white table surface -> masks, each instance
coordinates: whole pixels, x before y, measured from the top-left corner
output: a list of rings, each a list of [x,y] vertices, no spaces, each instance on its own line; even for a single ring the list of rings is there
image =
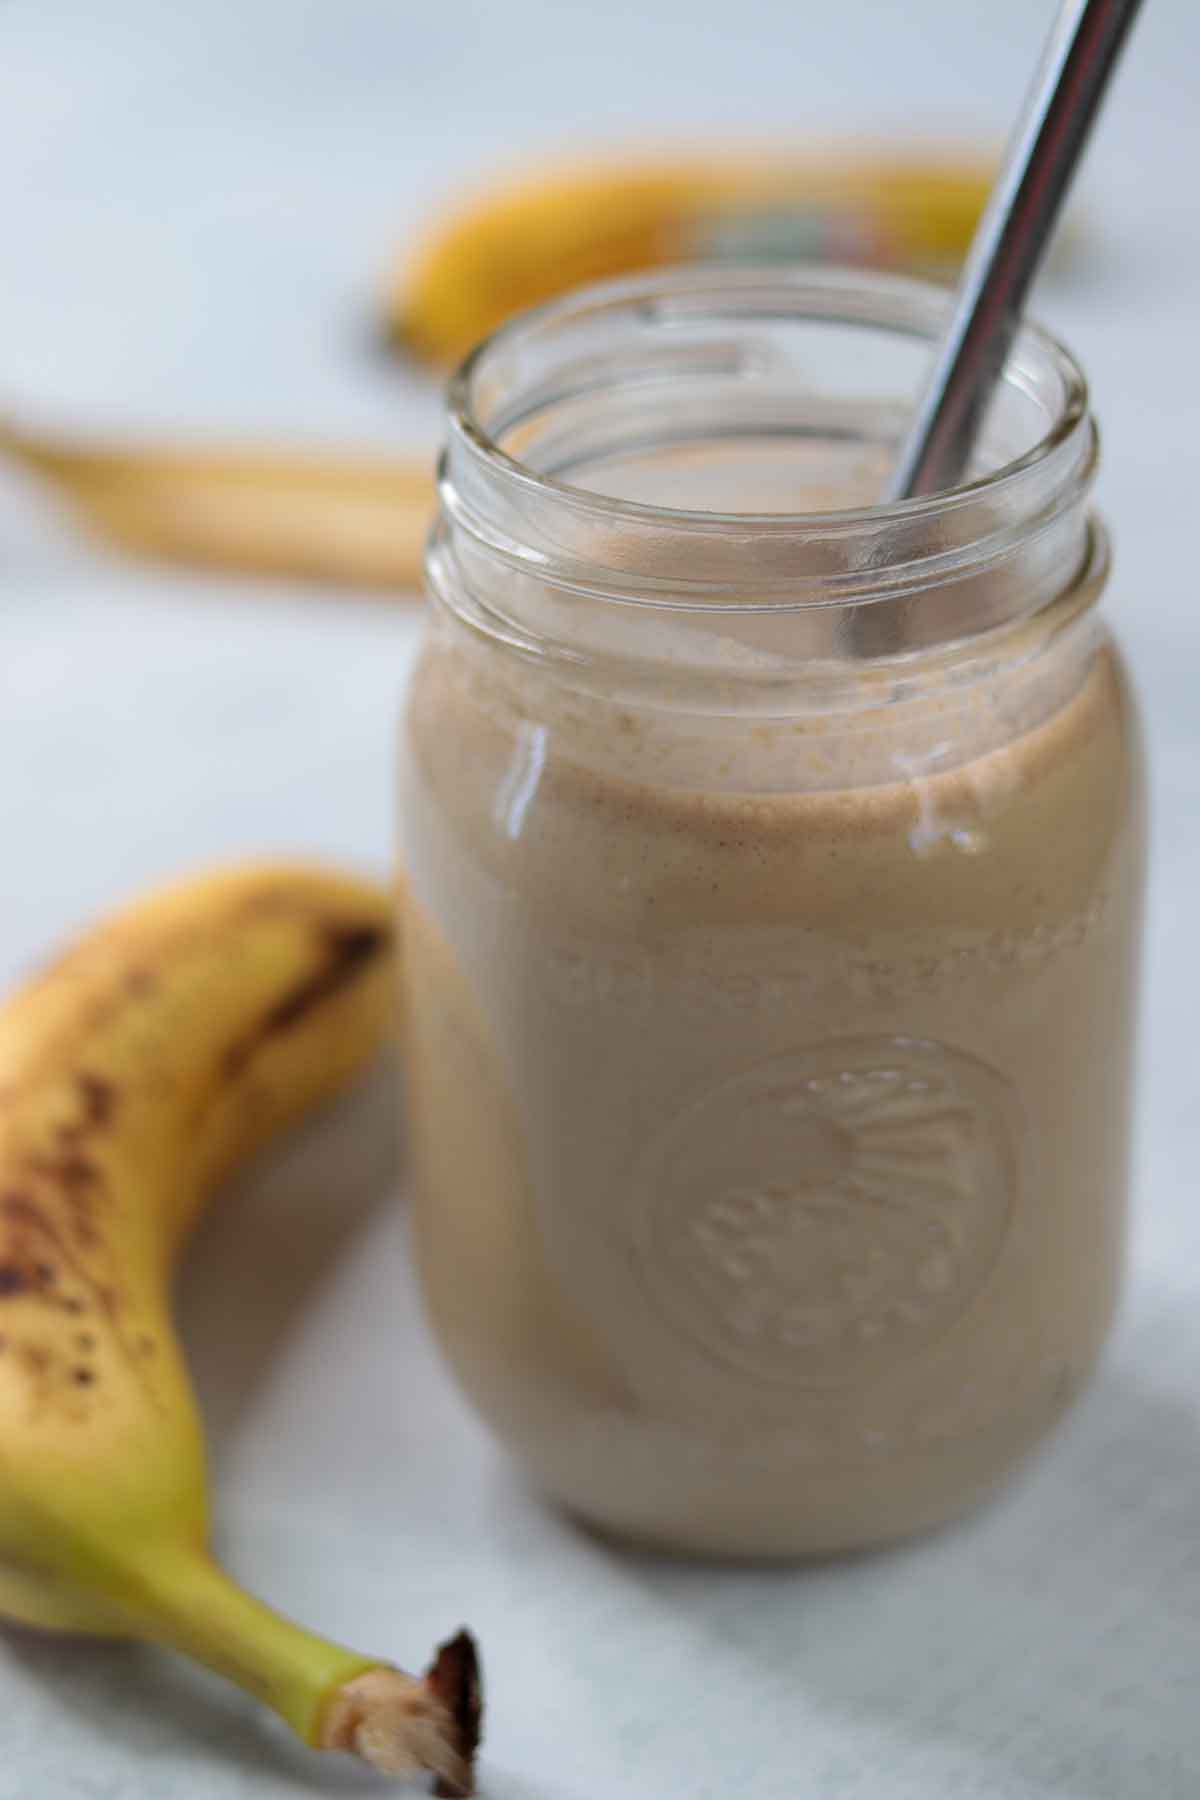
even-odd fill
[[[1107,439],[1103,493],[1119,556],[1112,603],[1140,681],[1150,725],[1156,823],[1132,1279],[1121,1326],[1096,1387],[1034,1468],[979,1519],[918,1548],[815,1571],[720,1572],[611,1555],[540,1508],[464,1410],[432,1356],[408,1276],[383,1080],[246,1180],[203,1230],[186,1275],[183,1314],[214,1436],[221,1545],[234,1569],[274,1602],[364,1647],[412,1661],[464,1617],[481,1633],[491,1682],[485,1792],[505,1800],[994,1800],[1188,1800],[1200,1791],[1200,1208],[1197,1204],[1200,839],[1200,610],[1191,562],[1197,514],[1200,9],[1190,0],[1154,0],[1139,30],[1088,172],[1105,245],[1088,281],[1044,289],[1039,306],[1089,366]],[[331,441],[419,445],[437,429],[434,392],[370,353],[372,285],[389,248],[438,196],[491,162],[563,140],[689,128],[791,130],[863,124],[1003,130],[1050,12],[1049,0],[841,0],[840,4],[659,0],[585,8],[534,0],[419,7],[404,0],[9,1],[0,13],[0,390],[31,416],[85,424],[279,432]],[[297,848],[387,867],[392,724],[418,626],[416,610],[325,592],[149,571],[81,546],[32,488],[0,483],[0,977],[13,975],[57,936],[151,878],[238,853]],[[242,1697],[153,1653],[0,1636],[0,1800],[226,1800],[378,1791],[369,1777],[298,1750]]]

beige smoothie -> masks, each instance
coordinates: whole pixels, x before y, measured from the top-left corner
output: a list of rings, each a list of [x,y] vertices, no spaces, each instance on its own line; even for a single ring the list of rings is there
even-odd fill
[[[1087,1377],[1112,1316],[1123,1231],[1135,923],[1141,880],[1140,808],[1127,693],[1113,651],[1085,620],[1077,648],[901,699],[884,684],[853,711],[780,719],[690,719],[578,691],[485,657],[450,620],[432,634],[411,693],[404,815],[408,1096],[416,1174],[415,1241],[433,1325],[469,1397],[549,1494],[604,1531],[681,1550],[776,1555],[829,1551],[912,1533],[969,1507],[1043,1435]]]

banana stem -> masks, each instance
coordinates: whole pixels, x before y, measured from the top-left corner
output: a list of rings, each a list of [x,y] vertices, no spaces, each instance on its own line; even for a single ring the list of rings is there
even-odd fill
[[[423,1679],[319,1637],[294,1624],[243,1590],[201,1548],[173,1547],[140,1553],[132,1578],[137,1591],[126,1603],[127,1615],[140,1634],[199,1661],[274,1709],[310,1747],[351,1751],[381,1772],[405,1778],[427,1769],[438,1777],[437,1793],[455,1796],[471,1795],[481,1707],[478,1666],[473,1642],[465,1632],[443,1647]]]
[[[131,1576],[138,1592],[128,1604],[144,1635],[202,1663],[274,1709],[309,1744],[318,1742],[322,1711],[337,1688],[378,1663],[310,1633],[248,1594],[201,1549],[171,1547],[161,1552],[141,1553]]]

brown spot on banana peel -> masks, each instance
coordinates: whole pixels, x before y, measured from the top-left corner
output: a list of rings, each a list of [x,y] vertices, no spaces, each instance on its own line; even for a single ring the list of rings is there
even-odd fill
[[[87,1137],[103,1130],[111,1123],[117,1106],[118,1095],[114,1083],[85,1070],[76,1073],[74,1083],[79,1100],[79,1116],[62,1122],[57,1128],[56,1134],[67,1156]]]
[[[40,1255],[40,1239],[36,1234],[41,1219],[35,1203],[23,1193],[8,1193],[2,1203],[3,1214],[13,1222],[0,1262],[0,1300],[29,1295],[50,1297],[58,1278],[58,1270]]]
[[[21,1272],[23,1293],[33,1292],[73,1315],[84,1312],[84,1303],[76,1296],[59,1296],[56,1291],[59,1270],[70,1275],[90,1295],[99,1314],[111,1332],[113,1343],[142,1387],[149,1403],[162,1413],[166,1407],[146,1365],[146,1359],[127,1338],[121,1322],[122,1299],[115,1286],[96,1277],[81,1264],[52,1217],[31,1195],[12,1191],[0,1201],[0,1215],[10,1221],[9,1243],[0,1266]],[[37,1366],[25,1356],[25,1366],[31,1377],[46,1377],[49,1365]],[[35,1258],[46,1247],[55,1253],[59,1268]],[[47,1396],[45,1379],[35,1383],[35,1400],[43,1405]]]
[[[71,1149],[52,1155],[28,1156],[21,1165],[23,1171],[51,1182],[58,1188],[70,1219],[73,1236],[83,1250],[95,1249],[101,1240],[94,1217],[97,1202],[103,1198],[104,1178],[101,1168],[79,1149]]]
[[[321,958],[314,970],[278,1000],[256,1024],[229,1047],[222,1060],[222,1072],[226,1080],[236,1080],[263,1044],[295,1027],[323,1002],[354,982],[366,967],[389,949],[392,933],[383,926],[351,926],[326,924],[321,927]]]
[[[58,1135],[61,1142],[68,1147],[79,1143],[81,1139],[104,1130],[112,1123],[118,1104],[118,1091],[112,1082],[87,1070],[80,1070],[74,1078],[80,1101],[79,1119],[59,1125]]]
[[[110,1081],[87,1071],[81,1071],[76,1078],[84,1109],[83,1124],[93,1128],[104,1127],[112,1121],[117,1105],[116,1089]]]
[[[77,1150],[69,1150],[59,1155],[29,1158],[25,1164],[31,1171],[59,1182],[68,1190],[78,1190],[92,1186],[100,1180],[100,1172],[97,1166],[89,1157]]]

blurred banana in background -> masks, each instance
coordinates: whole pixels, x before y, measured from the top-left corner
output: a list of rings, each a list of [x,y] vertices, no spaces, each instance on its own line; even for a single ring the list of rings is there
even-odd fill
[[[825,145],[783,156],[725,148],[539,164],[522,176],[499,181],[430,227],[387,281],[382,305],[388,342],[439,368],[453,362],[510,316],[583,283],[684,261],[820,261],[952,276],[991,188],[995,160],[977,148],[875,146]],[[125,445],[52,436],[0,418],[0,453],[52,484],[92,533],[136,556],[404,594],[420,589],[424,543],[434,506],[433,454],[397,458],[336,450],[307,452],[263,446]]]
[[[254,446],[192,448],[167,444],[130,445],[46,435],[0,419],[0,452],[49,482],[91,534],[139,557],[402,593],[420,587],[423,549],[434,506],[433,458],[394,459],[348,451],[306,452]]]
[[[976,151],[926,150],[881,145],[861,148],[826,146],[784,155],[720,149],[534,167],[526,174],[485,188],[450,217],[434,222],[391,280],[385,295],[386,327],[393,342],[432,362],[451,363],[513,314],[583,283],[683,261],[819,261],[928,273],[951,273],[962,258],[991,186],[995,160]]]

